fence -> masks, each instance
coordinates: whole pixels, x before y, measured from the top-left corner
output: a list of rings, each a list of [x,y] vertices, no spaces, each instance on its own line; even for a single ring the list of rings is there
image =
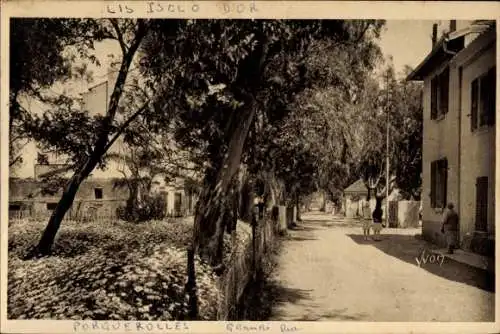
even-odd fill
[[[90,221],[116,219],[117,218],[116,209],[126,203],[122,200],[76,200],[66,214],[65,219],[76,221]],[[9,209],[9,220],[29,219],[33,219],[37,220],[42,219],[47,219],[55,208],[56,202],[29,200],[17,201],[14,203],[21,203],[18,209]]]

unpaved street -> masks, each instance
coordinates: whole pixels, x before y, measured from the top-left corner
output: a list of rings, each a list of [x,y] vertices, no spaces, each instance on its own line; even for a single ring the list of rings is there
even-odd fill
[[[417,229],[383,229],[381,241],[364,241],[359,223],[319,213],[311,213],[303,216],[304,222],[300,224],[301,229],[289,231],[290,235],[283,245],[274,279],[275,299],[271,320],[284,320],[291,321],[314,320],[340,321],[345,320],[370,321],[494,321],[494,292],[487,291],[488,279],[484,273],[477,269],[446,260],[442,263],[426,263],[419,267],[415,258],[429,245],[415,236]]]

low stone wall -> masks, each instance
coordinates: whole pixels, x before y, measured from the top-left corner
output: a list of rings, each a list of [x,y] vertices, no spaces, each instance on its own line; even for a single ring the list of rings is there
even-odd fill
[[[254,231],[254,240],[252,237],[252,227],[247,224],[242,222],[238,224],[242,230],[240,235],[244,237],[244,242],[241,244],[233,245],[235,248],[227,269],[225,273],[220,278],[218,283],[219,289],[223,295],[218,308],[217,320],[221,321],[230,320],[233,314],[237,312],[236,307],[252,277],[260,268],[263,258],[272,247],[279,230],[279,226],[278,221],[273,221],[270,215],[266,215],[266,217],[259,222]]]

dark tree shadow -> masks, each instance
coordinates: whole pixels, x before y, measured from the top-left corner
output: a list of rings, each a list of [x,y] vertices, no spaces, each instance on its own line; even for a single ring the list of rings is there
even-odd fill
[[[301,223],[300,223],[295,227],[289,228],[289,230],[294,231],[309,231],[307,232],[314,231],[322,229],[318,226],[316,226],[312,225],[310,221],[306,221]]]
[[[315,241],[320,239],[318,239],[310,236],[298,235],[289,235],[283,240],[291,242],[296,241]]]
[[[333,219],[321,220],[309,219],[305,218],[299,226],[304,229],[315,230],[319,230],[327,228],[334,228],[343,227],[354,228],[362,226],[362,220],[358,219],[337,219],[331,218]]]
[[[280,283],[274,280],[259,279],[250,283],[245,292],[244,295],[249,297],[241,301],[240,305],[238,305],[235,320],[258,321],[266,321],[274,317],[278,317],[282,316],[278,310],[280,305],[291,303],[296,304],[302,301],[311,301],[310,294],[311,290],[294,289],[285,287]]]
[[[421,264],[420,268],[440,277],[453,281],[466,284],[472,286],[491,292],[495,292],[495,274],[472,266],[445,258],[442,264],[437,262],[433,263],[428,262]],[[352,240],[361,245],[372,246],[389,255],[413,265],[418,266],[416,258],[420,258],[423,251],[430,256],[431,246],[426,247],[415,235],[381,234],[381,241],[372,241],[374,240],[365,241],[362,234],[347,234]]]

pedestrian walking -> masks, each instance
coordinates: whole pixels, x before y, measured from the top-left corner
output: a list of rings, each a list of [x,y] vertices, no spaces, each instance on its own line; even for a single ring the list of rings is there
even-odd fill
[[[454,209],[454,204],[450,202],[447,206],[447,210],[444,216],[442,224],[441,231],[446,237],[447,245],[449,254],[453,254],[454,251],[457,247],[456,242],[457,244],[459,221],[459,217],[457,213]]]
[[[376,197],[376,205],[372,215],[373,222],[374,238],[375,241],[380,241],[380,233],[382,229],[382,217],[383,213],[382,208],[382,202],[381,198]]]

